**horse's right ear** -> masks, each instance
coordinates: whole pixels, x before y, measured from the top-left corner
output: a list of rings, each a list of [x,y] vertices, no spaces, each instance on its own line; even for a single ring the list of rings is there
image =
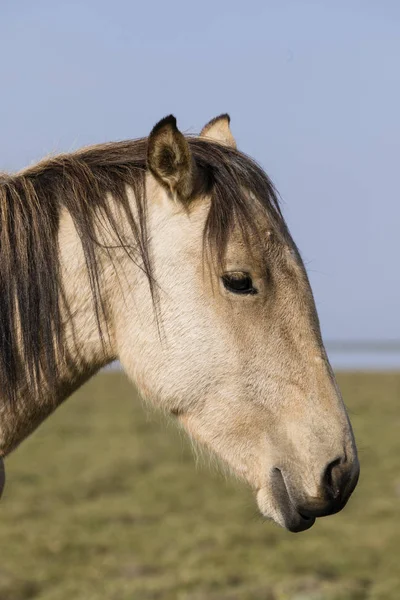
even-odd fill
[[[230,126],[230,118],[229,114],[225,113],[218,116],[214,118],[205,125],[200,133],[200,137],[208,138],[226,146],[237,149],[236,142],[231,131]]]
[[[188,142],[182,133],[178,130],[175,117],[173,115],[169,115],[156,124],[148,137],[147,160],[148,168],[159,183],[165,187],[173,196],[179,199],[184,200],[188,199],[193,191],[194,171],[194,164]]]

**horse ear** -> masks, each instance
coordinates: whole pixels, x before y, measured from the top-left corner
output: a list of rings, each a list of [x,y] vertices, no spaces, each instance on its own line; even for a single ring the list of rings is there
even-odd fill
[[[185,200],[189,198],[193,190],[194,172],[194,163],[188,143],[183,134],[178,130],[175,117],[173,115],[169,115],[157,123],[152,130],[148,139],[147,156],[147,163],[149,169],[157,180],[175,196]]]
[[[236,142],[234,138],[230,129],[230,116],[226,113],[216,117],[204,126],[199,136],[209,138],[222,144],[229,147],[236,148]]]

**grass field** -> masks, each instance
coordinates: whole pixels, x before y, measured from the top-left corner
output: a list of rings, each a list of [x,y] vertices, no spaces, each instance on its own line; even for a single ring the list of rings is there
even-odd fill
[[[298,535],[291,534],[259,518],[253,497],[243,485],[227,480],[196,461],[183,435],[160,416],[143,408],[133,388],[120,373],[100,374],[69,401],[7,460],[7,484],[0,511],[0,600],[147,600],[151,599],[206,600],[400,600],[400,374],[340,374],[339,381],[350,411],[360,451],[361,480],[352,500],[342,513],[319,521],[312,530]]]

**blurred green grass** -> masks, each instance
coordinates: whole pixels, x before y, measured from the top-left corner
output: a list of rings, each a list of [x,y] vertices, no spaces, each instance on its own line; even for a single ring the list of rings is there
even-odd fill
[[[195,459],[184,436],[161,415],[143,408],[133,387],[120,372],[98,375],[63,406],[6,461],[8,481],[0,510],[0,600],[133,600],[163,599],[168,600],[399,600],[400,594],[400,374],[339,374],[339,382],[353,421],[360,454],[361,478],[357,489],[343,513],[318,521],[312,530],[295,536],[260,518],[251,493],[241,484],[225,478]]]

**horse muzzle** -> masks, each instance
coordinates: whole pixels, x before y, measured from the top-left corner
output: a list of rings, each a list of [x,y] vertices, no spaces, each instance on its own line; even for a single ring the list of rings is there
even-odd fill
[[[276,467],[271,470],[268,484],[259,490],[257,499],[261,512],[292,532],[298,532],[308,530],[315,522],[316,518],[332,515],[343,509],[357,484],[359,476],[359,464],[356,455],[350,461],[344,456],[330,461],[321,472],[319,482],[312,494],[306,491],[307,486],[303,485],[301,474],[292,472],[290,468],[280,468]]]

